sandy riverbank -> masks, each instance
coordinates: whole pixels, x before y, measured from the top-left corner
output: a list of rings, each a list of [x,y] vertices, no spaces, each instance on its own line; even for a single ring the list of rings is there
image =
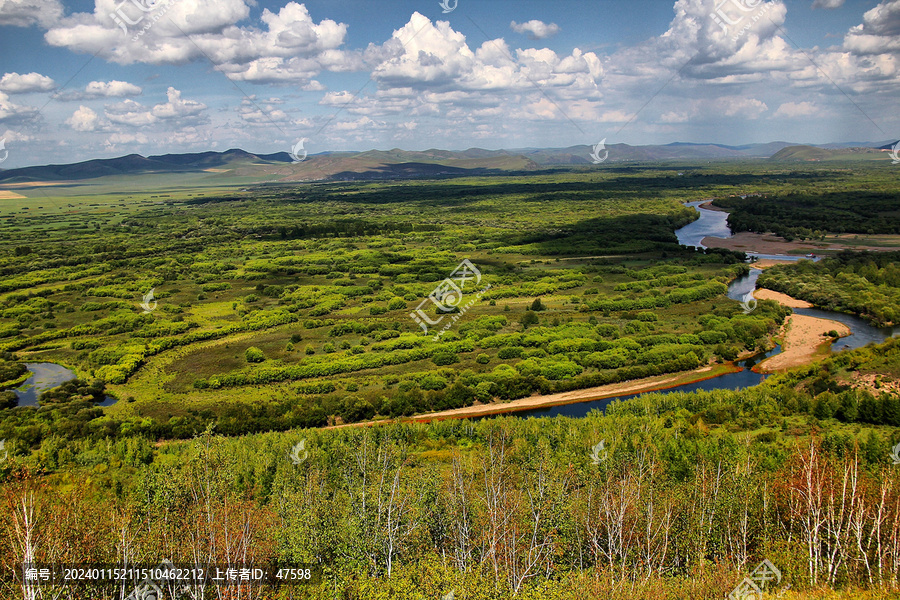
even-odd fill
[[[785,294],[766,289],[757,289],[754,294],[754,297],[760,300],[774,300],[783,306],[794,308],[812,308],[812,304],[802,300],[791,297]]]
[[[766,360],[759,364],[754,370],[761,372],[772,372],[805,365],[816,359],[827,355],[833,339],[825,334],[830,331],[836,331],[842,336],[850,335],[851,331],[847,326],[840,322],[795,314],[788,317],[784,329],[784,340],[781,353]]]
[[[762,362],[753,369],[759,372],[770,372],[783,370],[807,364],[828,354],[833,340],[827,333],[834,330],[843,337],[851,334],[851,329],[839,321],[795,314],[788,317],[783,328],[783,337],[782,352]],[[810,308],[811,304],[784,294],[760,288],[754,295],[757,299],[768,299],[778,301],[781,305],[793,308]]]
[[[751,266],[758,269],[764,269],[779,265],[790,264],[796,262],[788,259],[778,260],[780,259],[770,259],[761,259],[753,262]]]
[[[705,380],[729,372],[740,371],[738,367],[727,367],[719,365],[718,369],[712,366],[705,366],[692,371],[659,376],[554,394],[532,396],[503,403],[493,403],[413,416],[411,420],[426,421],[453,418],[464,418],[563,405],[596,400],[623,395],[648,392]]]
[[[741,369],[732,365],[704,366],[693,371],[658,376],[561,393],[545,395],[537,395],[506,402],[498,402],[412,416],[402,421],[429,422],[435,420],[453,419],[486,416],[539,408],[543,408],[596,400],[618,396],[662,390],[672,387],[701,381],[732,372],[736,372]],[[329,426],[333,428],[367,426],[390,421],[386,420]]]
[[[896,236],[867,236],[870,241],[886,244],[882,246],[872,246],[855,244],[856,240],[847,237],[847,244],[836,241],[788,241],[781,237],[771,233],[763,234],[747,232],[738,232],[730,238],[704,237],[701,244],[710,248],[719,248],[731,250],[764,254],[801,255],[826,251],[838,251],[848,249],[860,251],[864,250],[875,251],[896,251]],[[840,236],[834,236],[833,240],[840,240]]]

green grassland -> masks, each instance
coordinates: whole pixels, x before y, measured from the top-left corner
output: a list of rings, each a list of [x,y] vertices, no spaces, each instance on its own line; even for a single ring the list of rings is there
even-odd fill
[[[900,440],[900,401],[892,386],[900,375],[900,340],[832,356],[743,390],[642,395],[581,419],[500,418],[410,423],[401,417],[436,410],[582,388],[670,372],[687,379],[691,370],[770,347],[788,311],[764,300],[750,316],[725,295],[727,283],[748,270],[738,254],[679,248],[673,231],[696,217],[682,202],[738,194],[820,189],[830,194],[889,187],[889,174],[875,167],[769,165],[754,163],[701,166],[630,166],[398,183],[227,184],[228,173],[204,174],[212,188],[171,188],[149,175],[143,191],[50,197],[72,205],[70,214],[18,210],[35,199],[0,200],[0,380],[19,381],[25,374],[21,362],[50,361],[73,367],[79,378],[42,394],[40,407],[0,407],[0,438],[8,455],[0,466],[0,565],[19,562],[26,514],[38,549],[35,559],[80,562],[190,562],[201,555],[223,563],[239,547],[248,561],[315,564],[324,573],[321,585],[256,593],[258,598],[441,598],[498,600],[517,598],[723,598],[765,557],[782,569],[787,600],[895,598],[900,572],[900,484],[890,451]],[[819,263],[771,270],[772,285],[792,285],[854,313],[851,291],[867,292],[886,318],[897,275],[889,260],[847,254]],[[465,258],[477,266],[488,289],[438,340],[422,332],[408,314]],[[1,570],[0,595],[20,597],[9,570]],[[91,585],[66,591],[71,598],[112,597]],[[328,423],[385,420],[376,427],[322,428]],[[146,314],[139,303],[152,287],[157,304]],[[97,406],[109,392],[119,401],[108,409]],[[591,457],[603,440],[603,460]]]
[[[2,201],[3,256],[0,260],[0,350],[15,352],[20,360],[54,361],[74,369],[84,382],[99,378],[119,400],[104,419],[149,429],[162,437],[192,436],[215,419],[223,432],[237,433],[399,416],[594,386],[663,373],[685,371],[764,348],[786,313],[769,303],[749,317],[723,295],[727,283],[747,268],[728,252],[704,254],[678,247],[672,231],[696,217],[682,202],[704,198],[822,188],[834,193],[887,184],[883,170],[720,164],[708,167],[634,166],[408,182],[245,185],[240,170],[138,176],[129,183],[142,194],[125,193],[121,177],[64,186],[65,196],[56,188],[35,188],[36,197]],[[476,264],[489,288],[440,340],[423,333],[408,314],[464,259]],[[159,307],[146,315],[138,304],[152,287]],[[529,310],[538,297],[544,310]],[[4,433],[17,437],[8,420]]]
[[[662,599],[724,597],[764,557],[776,564],[784,576],[772,594],[790,584],[783,599],[893,598],[900,564],[894,544],[900,535],[900,489],[889,449],[900,440],[900,402],[895,396],[855,390],[844,381],[855,373],[900,369],[900,340],[841,354],[817,364],[771,377],[763,385],[740,391],[658,394],[618,402],[583,419],[499,419],[386,424],[381,427],[260,433],[236,438],[206,432],[192,440],[156,444],[142,436],[73,440],[58,436],[45,440],[40,450],[0,466],[0,485],[12,509],[0,515],[0,530],[10,532],[23,521],[17,502],[32,506],[40,561],[65,549],[67,559],[91,564],[121,560],[119,539],[130,540],[124,550],[131,561],[155,562],[163,555],[180,564],[201,553],[221,560],[238,543],[256,563],[313,564],[322,570],[322,583],[301,589],[304,598],[436,598],[455,590],[456,597],[483,599],[600,597]],[[0,537],[0,558],[11,564],[17,553],[14,535]],[[72,594],[73,598],[108,597],[87,585]],[[284,588],[253,596],[267,599],[296,597]],[[298,465],[288,457],[301,440],[306,450]],[[602,461],[592,459],[592,449],[601,440],[606,443]],[[13,594],[11,578],[0,575],[0,585]],[[828,566],[829,549],[846,557]],[[537,561],[539,570],[525,569],[525,561]]]
[[[695,216],[680,203],[716,193],[721,184],[683,184],[668,170],[621,169],[602,174],[578,172],[385,184],[282,185],[195,196],[109,200],[91,227],[76,230],[62,222],[18,215],[5,220],[4,278],[0,284],[0,347],[25,359],[57,362],[73,368],[83,380],[102,379],[120,401],[108,411],[113,419],[172,423],[164,435],[194,435],[215,414],[231,433],[401,415],[527,395],[567,390],[693,368],[762,347],[785,314],[772,304],[748,318],[724,294],[726,284],[745,269],[731,253],[701,254],[678,248],[672,232]],[[424,334],[408,315],[465,257],[478,266],[490,287],[452,329],[437,341]],[[158,309],[144,315],[138,303],[154,287]],[[545,310],[528,310],[538,296]],[[248,405],[253,417],[237,419]]]

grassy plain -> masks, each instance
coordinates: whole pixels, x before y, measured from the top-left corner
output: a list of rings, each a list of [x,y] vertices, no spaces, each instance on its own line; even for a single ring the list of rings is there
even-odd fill
[[[681,202],[754,192],[889,189],[889,167],[753,164],[641,165],[430,181],[249,185],[217,172],[135,180],[139,195],[123,187],[127,182],[14,189],[28,198],[0,199],[0,373],[19,379],[22,361],[50,361],[73,367],[80,379],[44,394],[41,407],[0,408],[0,435],[10,456],[0,466],[0,564],[22,561],[21,533],[30,527],[40,561],[63,557],[76,562],[230,560],[238,547],[250,561],[312,564],[323,571],[323,583],[301,590],[307,598],[465,598],[722,598],[763,558],[774,560],[792,587],[782,599],[895,598],[900,572],[900,484],[889,453],[900,440],[900,342],[847,352],[774,375],[750,390],[642,395],[579,420],[507,418],[410,423],[400,417],[513,402],[537,394],[590,394],[592,388],[650,377],[677,383],[700,369],[727,370],[730,359],[771,345],[788,312],[773,300],[762,300],[750,316],[725,295],[726,283],[749,269],[733,253],[679,248],[673,232],[696,215]],[[767,269],[774,284],[847,309],[855,287],[888,308],[898,282],[889,258],[836,257],[834,262]],[[486,291],[440,339],[424,334],[409,315],[465,258],[479,269]],[[9,569],[0,572],[0,593],[20,597]],[[120,598],[88,587],[68,591],[70,598]],[[322,425],[385,420],[380,427],[323,429]],[[284,588],[254,595],[261,598],[297,597]],[[119,401],[107,409],[96,406],[111,391]],[[140,304],[151,287],[156,295],[146,311]]]
[[[118,180],[104,181],[91,197],[77,197],[81,183],[56,196],[62,188],[16,188],[35,197],[4,202],[5,277],[0,288],[0,346],[30,360],[44,360],[69,366],[85,379],[102,378],[120,401],[108,411],[116,419],[190,420],[178,435],[199,431],[210,417],[246,405],[291,415],[279,427],[398,415],[544,392],[555,392],[699,366],[717,355],[728,356],[762,344],[764,335],[781,320],[775,312],[734,330],[735,304],[723,297],[724,285],[740,271],[729,254],[700,255],[677,247],[672,231],[694,217],[680,202],[721,193],[720,174],[680,178],[670,169],[623,168],[603,171],[366,184],[283,185],[247,188],[190,188],[186,174],[155,181],[156,193],[124,194]],[[464,259],[472,261],[492,288],[436,343],[422,332],[408,314]],[[143,315],[141,296],[153,287],[158,309]],[[657,371],[627,373],[620,369],[644,365],[649,351]],[[710,327],[697,324],[701,311],[719,320]],[[699,340],[695,334],[717,328],[728,331]],[[262,362],[247,362],[249,349],[262,351]],[[152,178],[144,175],[134,186],[147,189]],[[546,310],[527,311],[538,296]],[[566,348],[561,341],[577,338],[581,346]],[[205,174],[218,185],[223,174]],[[528,312],[536,321],[521,325]],[[702,311],[693,303],[708,300]]]
[[[847,193],[864,186],[886,187],[883,170],[722,164],[710,166],[635,166],[423,181],[248,185],[237,171],[148,175],[51,186],[15,184],[16,193],[31,197],[0,201],[4,277],[0,285],[0,347],[28,360],[56,362],[74,369],[83,380],[102,379],[119,401],[107,411],[116,422],[147,419],[168,425],[163,435],[193,435],[218,418],[233,427],[243,407],[249,406],[258,426],[282,428],[399,416],[570,390],[697,368],[764,346],[785,315],[766,302],[758,316],[745,318],[723,293],[725,284],[743,271],[730,253],[699,254],[676,246],[673,231],[695,217],[681,202],[746,193],[808,193],[818,185]],[[476,265],[490,289],[437,342],[420,330],[409,315],[464,258]],[[159,307],[145,315],[138,304],[152,287]],[[545,310],[528,310],[537,297]]]

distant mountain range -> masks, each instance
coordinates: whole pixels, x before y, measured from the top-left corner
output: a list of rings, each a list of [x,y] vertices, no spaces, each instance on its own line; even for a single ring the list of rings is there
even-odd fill
[[[470,149],[462,151],[436,150],[414,151],[399,150],[354,152],[326,152],[309,156],[301,162],[294,162],[292,156],[286,152],[255,154],[239,149],[186,154],[170,154],[145,157],[135,154],[109,159],[96,159],[72,164],[35,166],[0,171],[0,184],[46,181],[74,181],[113,176],[205,171],[227,177],[264,177],[269,181],[306,181],[421,178],[530,171],[563,166],[591,165],[593,148],[587,144],[563,148],[526,148],[503,150]],[[756,159],[783,161],[815,161],[870,154],[874,158],[891,149],[895,142],[806,145],[778,142],[737,146],[678,142],[665,145],[632,146],[625,144],[606,145],[609,155],[605,164],[639,162]]]

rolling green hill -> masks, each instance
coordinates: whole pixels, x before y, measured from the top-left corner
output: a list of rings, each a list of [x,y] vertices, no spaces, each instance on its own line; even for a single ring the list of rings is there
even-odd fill
[[[806,145],[799,145],[784,148],[773,155],[769,160],[776,161],[812,161],[835,160],[880,160],[889,158],[888,154],[877,148],[863,147],[837,148],[828,148]]]

